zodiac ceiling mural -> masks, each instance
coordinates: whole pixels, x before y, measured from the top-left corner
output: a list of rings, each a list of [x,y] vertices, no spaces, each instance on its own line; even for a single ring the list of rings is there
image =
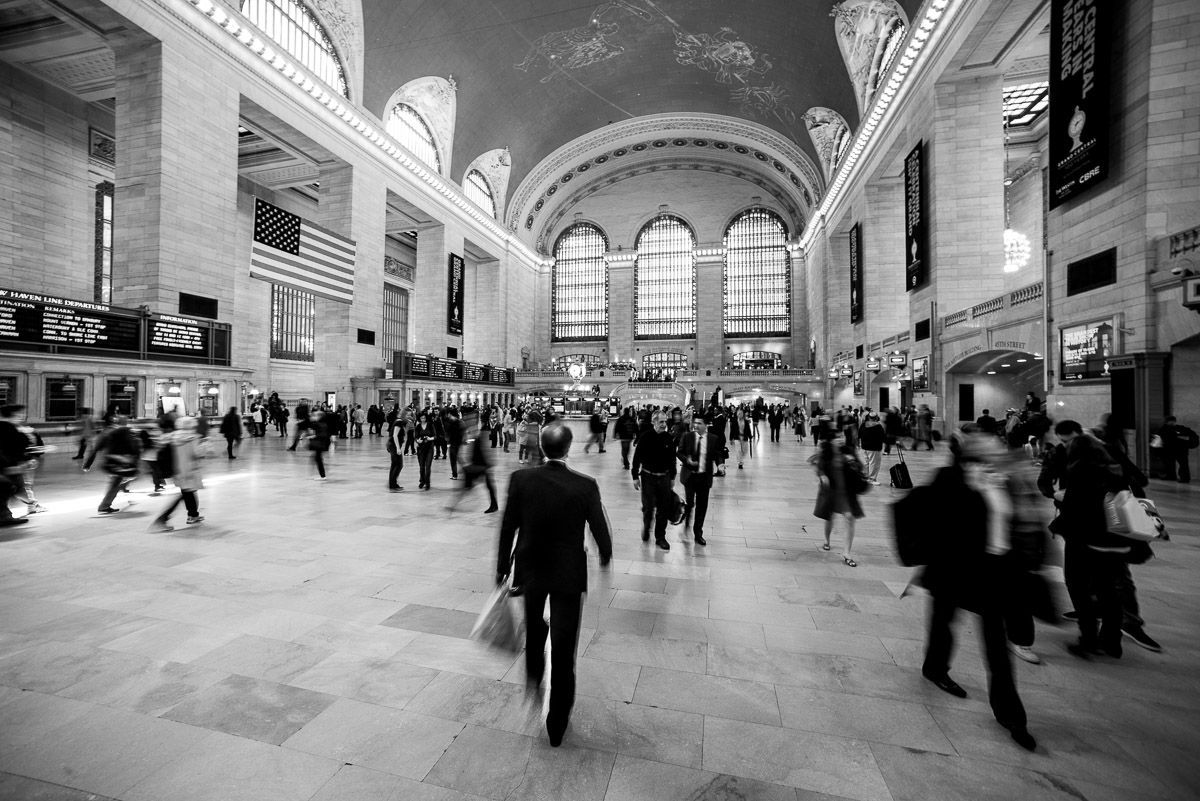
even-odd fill
[[[834,18],[838,43],[848,73],[854,86],[860,119],[870,107],[877,88],[905,36],[908,26],[908,20],[903,9],[896,0],[842,0],[834,4],[831,14]]]

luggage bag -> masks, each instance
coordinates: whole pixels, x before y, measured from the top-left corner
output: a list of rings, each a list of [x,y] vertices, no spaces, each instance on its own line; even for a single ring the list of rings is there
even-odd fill
[[[893,488],[902,489],[912,489],[913,485],[908,468],[903,458],[903,449],[897,442],[896,451],[899,461],[889,469],[890,483]]]

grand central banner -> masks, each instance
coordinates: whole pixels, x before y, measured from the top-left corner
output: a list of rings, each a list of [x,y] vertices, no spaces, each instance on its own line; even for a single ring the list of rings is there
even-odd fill
[[[458,335],[463,334],[464,304],[465,287],[464,282],[464,261],[461,256],[451,253],[448,258],[447,297],[447,330],[449,334]]]
[[[862,223],[856,223],[849,232],[850,292],[850,322],[854,324],[862,321],[864,308],[863,289],[862,236]]]
[[[910,291],[924,286],[928,281],[928,228],[926,206],[927,195],[924,186],[924,142],[920,141],[906,157],[904,163],[905,217],[905,238],[906,290]]]
[[[1051,50],[1049,132],[1049,207],[1053,209],[1107,177],[1109,166],[1109,37],[1111,5],[1095,0],[1053,0],[1051,12]]]

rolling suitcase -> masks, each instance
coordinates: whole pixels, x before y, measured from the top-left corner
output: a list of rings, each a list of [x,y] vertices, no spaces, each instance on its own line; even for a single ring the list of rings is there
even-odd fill
[[[899,489],[911,489],[913,485],[908,468],[903,459],[902,447],[897,442],[896,451],[899,461],[889,469],[891,487]]]

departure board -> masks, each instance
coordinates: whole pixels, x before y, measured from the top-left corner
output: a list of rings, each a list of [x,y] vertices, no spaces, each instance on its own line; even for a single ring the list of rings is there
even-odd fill
[[[211,330],[207,324],[178,317],[159,315],[151,318],[147,327],[147,337],[146,350],[152,353],[194,356],[204,356],[208,354],[211,338],[210,334]]]
[[[467,383],[513,385],[514,373],[509,369],[424,355],[397,353],[394,373],[398,376],[413,378],[426,378],[447,381],[459,381]]]
[[[0,342],[4,341],[137,352],[139,348],[140,318],[135,314],[122,314],[102,305],[0,289]]]

